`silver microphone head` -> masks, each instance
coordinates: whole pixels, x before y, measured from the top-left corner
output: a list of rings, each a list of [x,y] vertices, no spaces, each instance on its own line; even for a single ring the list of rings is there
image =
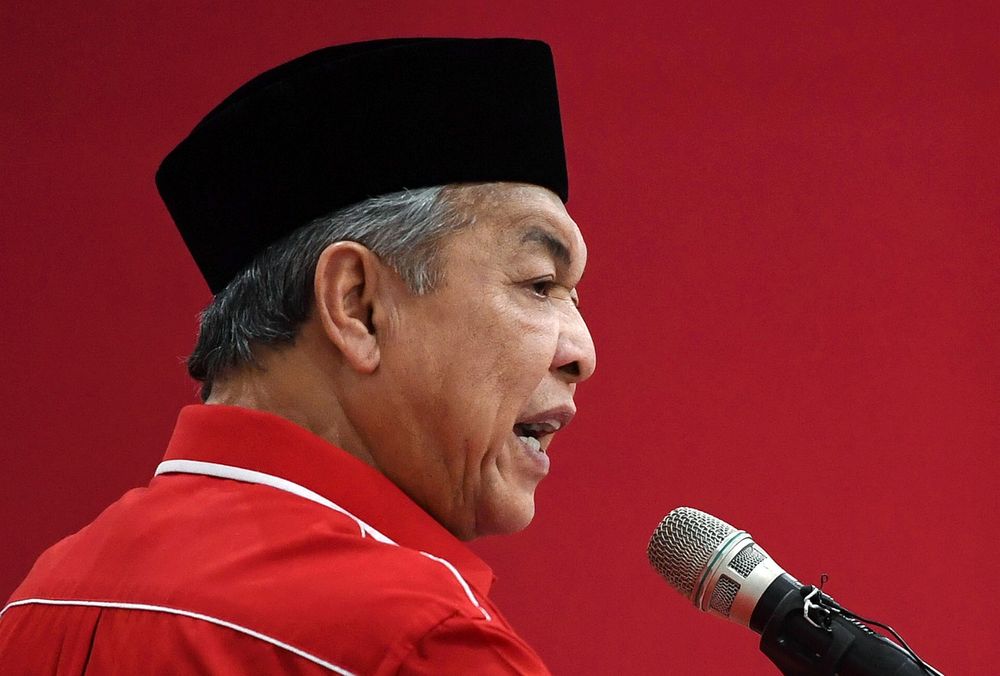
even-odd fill
[[[701,609],[747,626],[757,601],[772,581],[784,572],[746,533],[707,513],[688,507],[679,507],[670,512],[655,529],[648,545],[647,554],[651,564],[667,582]]]

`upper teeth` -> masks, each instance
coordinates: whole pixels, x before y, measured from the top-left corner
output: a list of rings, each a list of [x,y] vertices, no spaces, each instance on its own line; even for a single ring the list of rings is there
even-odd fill
[[[524,431],[540,433],[549,433],[557,431],[561,428],[561,423],[557,420],[553,419],[531,423],[522,423],[519,425]]]

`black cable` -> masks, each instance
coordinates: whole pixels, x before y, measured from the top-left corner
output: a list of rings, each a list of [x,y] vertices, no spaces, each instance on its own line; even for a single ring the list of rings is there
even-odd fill
[[[940,673],[917,655],[915,651],[909,646],[899,633],[894,630],[891,626],[877,621],[865,618],[845,608],[834,602],[834,611],[848,619],[880,627],[890,632],[907,654],[915,660],[924,672],[933,676],[940,676]]]

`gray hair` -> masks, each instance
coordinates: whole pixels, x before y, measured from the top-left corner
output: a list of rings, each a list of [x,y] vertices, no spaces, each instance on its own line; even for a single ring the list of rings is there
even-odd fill
[[[431,291],[438,282],[441,274],[438,258],[442,238],[471,220],[471,216],[464,216],[442,186],[438,186],[374,197],[315,220],[266,248],[219,293],[201,314],[199,332],[195,348],[187,360],[188,374],[202,383],[201,396],[204,401],[210,396],[213,381],[228,370],[246,365],[258,366],[253,351],[255,345],[293,344],[301,324],[309,317],[314,294],[313,281],[319,256],[326,247],[337,241],[355,241],[365,246],[394,268],[413,292],[421,294]]]

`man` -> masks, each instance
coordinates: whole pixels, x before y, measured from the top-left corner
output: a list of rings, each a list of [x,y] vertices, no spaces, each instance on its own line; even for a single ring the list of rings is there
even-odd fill
[[[150,487],[129,492],[85,529],[45,553],[5,608],[0,623],[0,665],[5,673],[540,673],[545,667],[487,599],[493,574],[460,541],[523,529],[534,516],[533,490],[549,470],[548,445],[574,415],[574,388],[594,371],[595,354],[575,293],[587,259],[583,238],[563,206],[567,184],[551,56],[545,44],[519,40],[407,39],[345,45],[315,52],[256,77],[215,108],[165,160],[157,177],[162,196],[215,296],[204,314],[189,370],[202,384],[206,405],[185,408]]]

